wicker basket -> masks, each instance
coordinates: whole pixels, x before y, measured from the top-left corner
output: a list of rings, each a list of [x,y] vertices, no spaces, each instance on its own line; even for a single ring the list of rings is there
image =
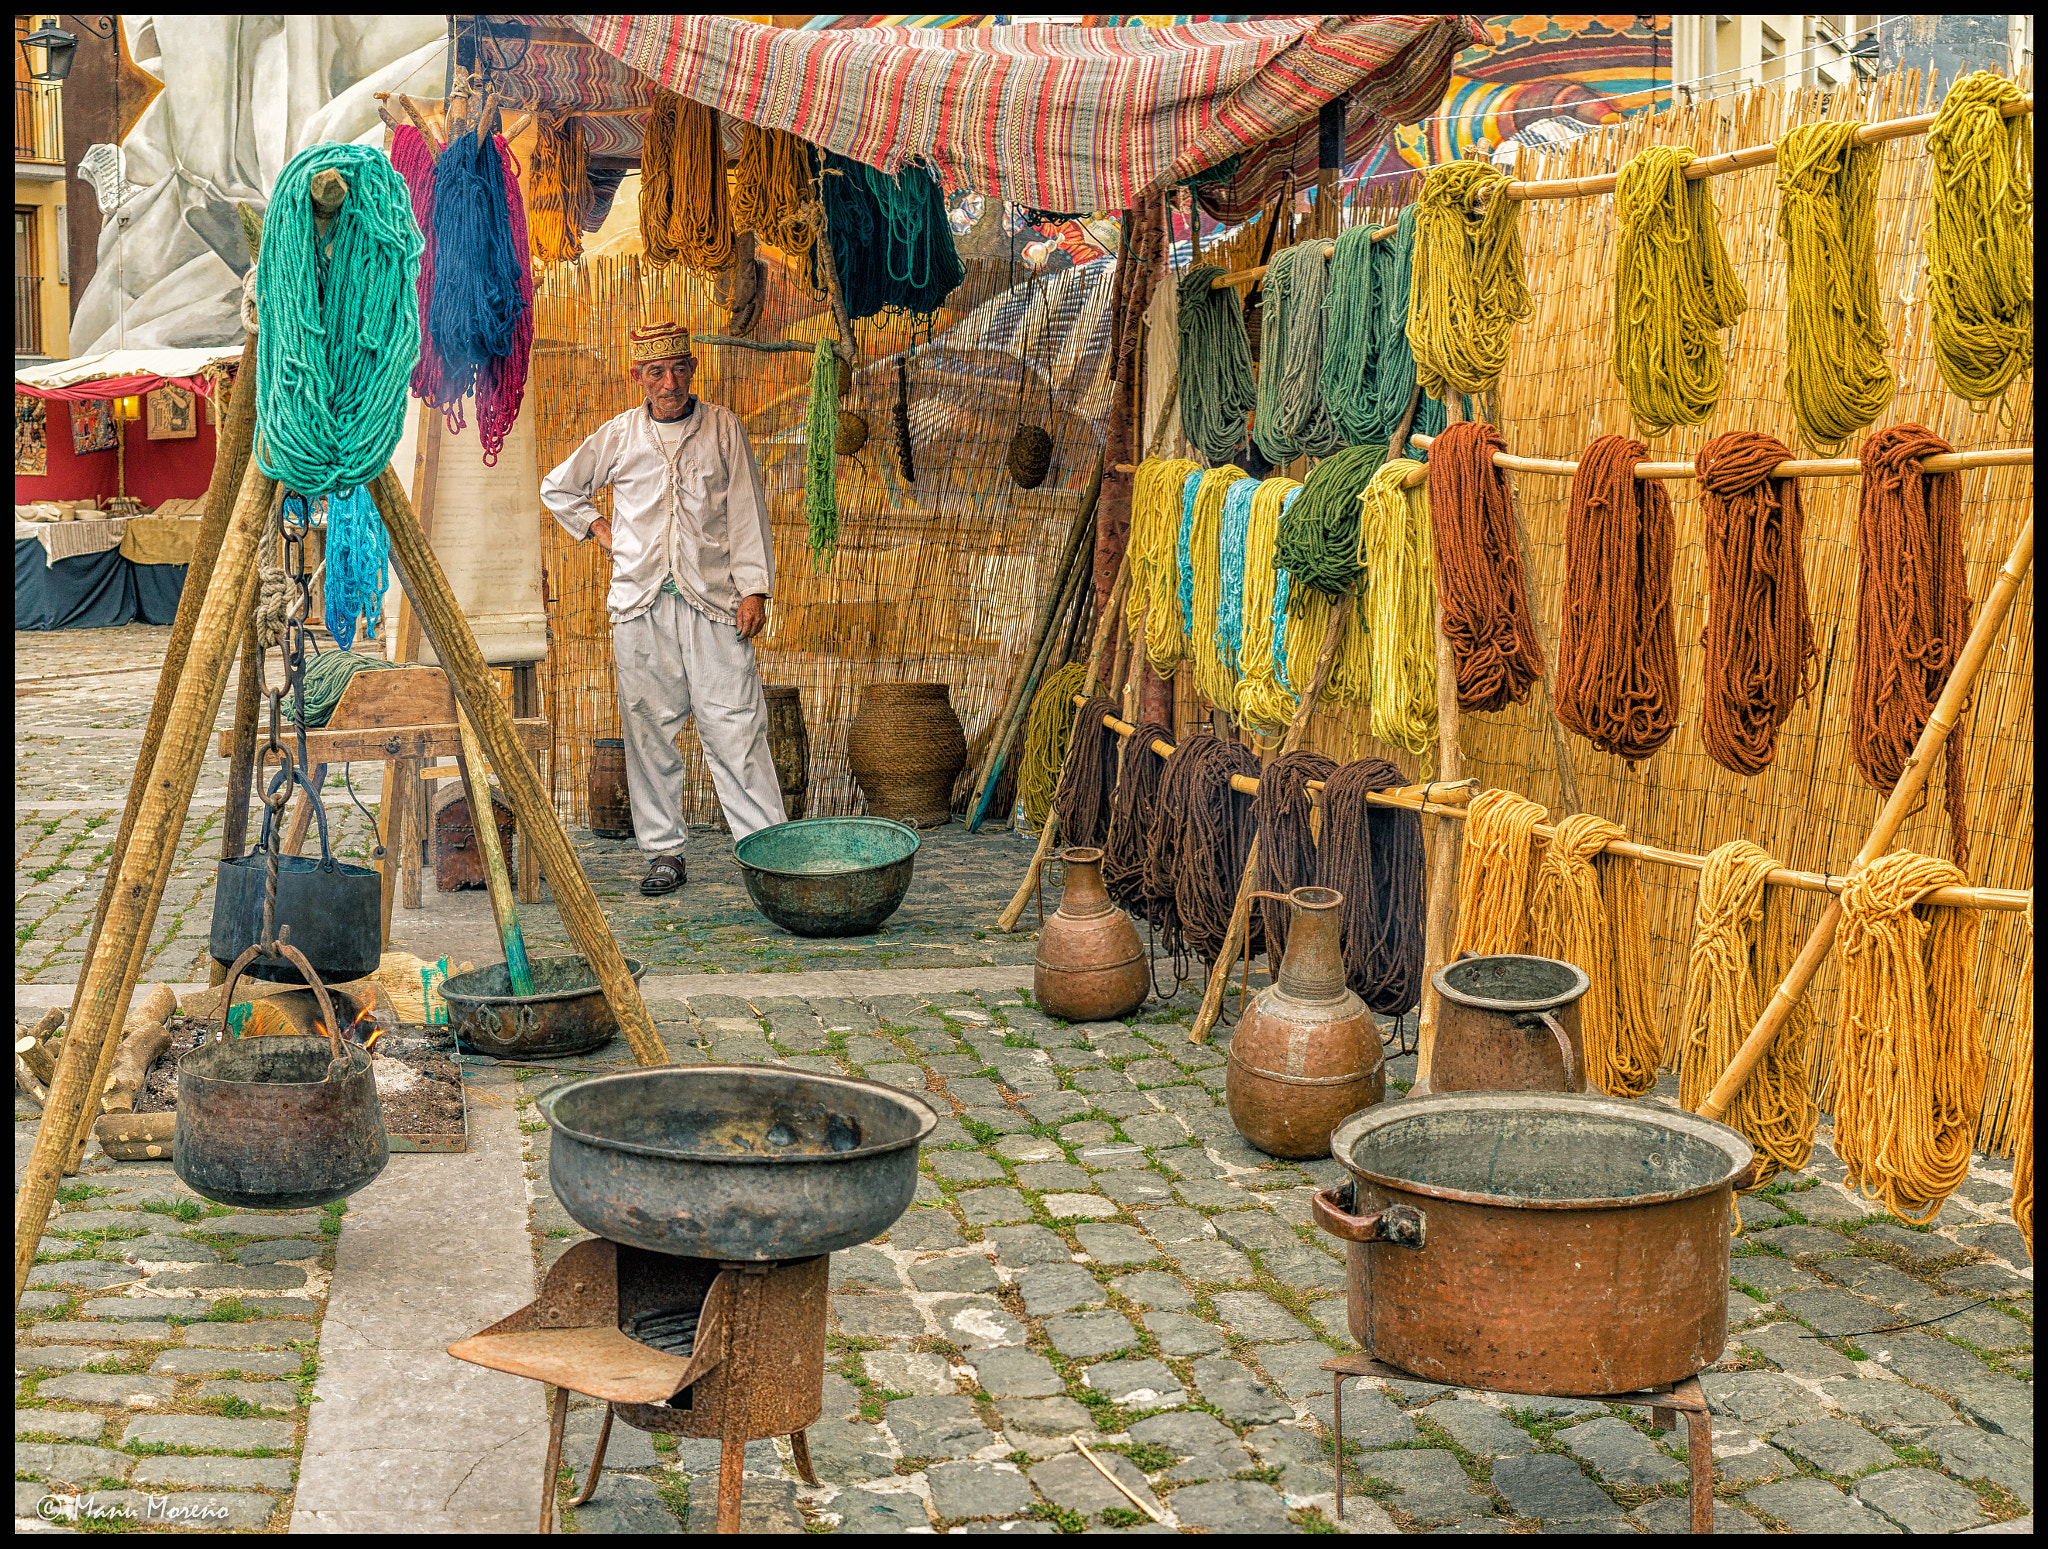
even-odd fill
[[[948,686],[942,683],[864,684],[858,710],[847,732],[847,753],[853,778],[866,798],[869,813],[920,828],[939,827],[950,820],[952,786],[966,762],[966,745],[960,721],[950,705]]]

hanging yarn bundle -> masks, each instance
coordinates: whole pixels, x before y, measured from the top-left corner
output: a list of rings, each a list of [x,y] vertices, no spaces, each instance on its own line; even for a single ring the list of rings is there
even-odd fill
[[[1544,808],[1510,791],[1493,789],[1476,795],[1468,807],[1458,881],[1456,950],[1482,956],[1523,952],[1527,934],[1528,901],[1539,841],[1532,830],[1545,818]]]
[[[1313,824],[1314,800],[1307,782],[1328,780],[1337,767],[1335,760],[1314,751],[1300,750],[1280,754],[1261,770],[1253,809],[1259,847],[1255,883],[1260,891],[1284,893],[1318,883],[1319,862]],[[1263,918],[1267,949],[1276,962],[1285,953],[1290,911],[1284,902],[1263,898],[1254,905]]]
[[[1945,382],[1957,396],[1987,409],[2022,371],[2031,370],[2033,342],[2032,132],[2028,115],[2001,116],[2000,107],[2023,96],[2016,83],[1984,70],[1963,77],[1951,87],[1925,140],[1932,171],[1932,219],[1928,241],[1928,297],[1935,357]]]
[[[1857,528],[1858,577],[1855,663],[1852,677],[1851,754],[1863,776],[1879,791],[1889,793],[1896,785],[1968,638],[1972,618],[1962,548],[1961,474],[1925,472],[1920,459],[1953,450],[1941,437],[1919,425],[1896,425],[1879,432],[1864,442]],[[1964,787],[1966,766],[1962,720],[1964,705],[1946,745],[1945,790],[1955,865],[1967,870],[1970,850]]]
[[[1627,837],[1619,824],[1583,813],[1562,819],[1537,868],[1528,907],[1535,953],[1576,965],[1589,976],[1590,987],[1581,1002],[1586,1078],[1609,1095],[1638,1097],[1655,1087],[1660,1048],[1652,1010],[1650,941],[1637,859],[1603,853],[1606,844]]]
[[[1241,469],[1228,466],[1207,473],[1199,481],[1190,530],[1189,561],[1190,604],[1187,612],[1190,628],[1190,653],[1195,691],[1206,704],[1228,707],[1234,696],[1235,678],[1224,662],[1219,637],[1222,580],[1220,550],[1223,510],[1227,496],[1236,485],[1247,482]]]
[[[1142,723],[1124,744],[1121,769],[1111,801],[1111,814],[1103,864],[1104,883],[1116,903],[1158,927],[1165,903],[1146,891],[1146,858],[1151,835],[1156,827],[1158,793],[1164,779],[1165,762],[1152,751],[1153,740],[1170,742],[1172,729],[1156,722]]]
[[[1261,482],[1247,477],[1230,485],[1224,498],[1218,553],[1218,605],[1215,617],[1214,642],[1231,687],[1232,698],[1220,702],[1226,709],[1234,702],[1235,686],[1241,676],[1247,584],[1245,561],[1253,501]]]
[[[1408,332],[1422,389],[1427,396],[1443,398],[1452,390],[1474,395],[1495,388],[1506,362],[1513,325],[1531,315],[1531,301],[1525,284],[1517,208],[1505,195],[1507,175],[1488,161],[1458,161],[1429,170],[1415,204],[1414,282],[1409,292]]]
[[[1360,497],[1386,457],[1386,446],[1376,441],[1338,451],[1317,463],[1280,525],[1274,563],[1291,574],[1290,610],[1306,607],[1311,589],[1333,599],[1358,591],[1365,575],[1359,555]]]
[[[1437,678],[1434,627],[1435,577],[1426,482],[1408,490],[1403,483],[1419,465],[1405,459],[1384,464],[1367,483],[1361,514],[1358,559],[1370,582],[1366,595],[1370,668],[1371,733],[1381,740],[1415,754],[1426,752],[1438,739]]]
[[[1373,307],[1371,352],[1375,377],[1372,437],[1390,442],[1414,400],[1418,402],[1410,433],[1434,435],[1446,428],[1447,410],[1443,400],[1423,394],[1417,401],[1417,369],[1407,330],[1413,275],[1417,208],[1410,204],[1397,218],[1394,236],[1372,246],[1372,285]]]
[[[1382,759],[1363,759],[1341,766],[1325,785],[1319,882],[1344,894],[1340,915],[1347,983],[1373,1013],[1398,1019],[1419,1004],[1424,983],[1424,850],[1418,813],[1368,804],[1367,794],[1404,784],[1400,770]]]
[[[443,367],[432,337],[431,313],[436,253],[434,230],[434,156],[421,132],[408,122],[394,131],[390,157],[392,164],[408,188],[410,208],[424,244],[415,285],[419,339],[418,357],[410,376],[410,393],[433,406],[449,405],[449,428],[459,431],[466,422],[461,410],[462,394],[448,395],[442,387]]]
[[[1297,481],[1282,477],[1260,481],[1252,494],[1245,542],[1243,615],[1244,621],[1235,704],[1236,715],[1250,729],[1272,733],[1284,728],[1292,714],[1293,698],[1278,686],[1274,665],[1274,654],[1277,578],[1272,558],[1285,505],[1302,487]]]
[[[1661,481],[1634,479],[1633,466],[1647,452],[1643,442],[1620,436],[1599,437],[1582,453],[1572,486],[1565,526],[1566,561],[1561,610],[1560,661],[1553,689],[1558,722],[1632,765],[1656,752],[1676,730],[1678,689],[1675,633],[1670,596],[1674,527],[1669,498]]]
[[[1318,707],[1332,710],[1366,704],[1371,684],[1371,649],[1362,599],[1351,597],[1332,599],[1312,587],[1290,588],[1290,578],[1284,569],[1275,575],[1275,600],[1272,614],[1275,643],[1271,654],[1273,682],[1287,707],[1279,723],[1290,721],[1314,677],[1315,665],[1327,637],[1333,610],[1343,609],[1344,621]]]
[[[834,462],[838,432],[837,359],[829,340],[821,337],[815,344],[805,429],[805,509],[809,547],[812,551],[814,574],[822,566],[829,570],[836,547],[839,518],[836,501],[836,472]]]
[[[753,231],[762,240],[793,258],[805,258],[816,239],[809,212],[815,196],[811,147],[795,135],[745,121],[741,130],[741,150],[732,176],[731,213],[735,229]]]
[[[534,325],[532,268],[525,258],[529,251],[529,235],[524,202],[519,192],[517,164],[502,135],[492,137],[504,189],[511,250],[516,262],[519,313],[506,352],[479,366],[476,389],[479,443],[485,465],[494,468],[504,443],[517,420],[529,373]]]
[[[1052,806],[1075,715],[1074,696],[1083,690],[1087,671],[1083,663],[1068,663],[1043,679],[1032,701],[1018,773],[1017,794],[1032,827],[1041,829]]]
[[[1241,299],[1235,287],[1214,288],[1211,283],[1226,271],[1216,265],[1194,264],[1178,284],[1177,339],[1181,423],[1184,436],[1214,466],[1235,460],[1247,442],[1250,416],[1256,404],[1256,388]]]
[[[1707,178],[1687,181],[1684,172],[1697,156],[1689,147],[1648,146],[1619,170],[1614,197],[1620,231],[1614,266],[1614,369],[1644,434],[1658,436],[1676,425],[1699,425],[1713,413],[1723,387],[1723,357],[1718,331],[1732,326],[1747,308],[1747,295],[1728,260]]]
[[[1376,431],[1377,375],[1372,351],[1374,327],[1372,228],[1363,225],[1349,228],[1338,237],[1328,268],[1328,287],[1319,388],[1335,430],[1346,445],[1360,445],[1372,440],[1384,444],[1388,437]]]
[[[708,105],[656,87],[648,115],[642,157],[640,220],[646,260],[658,269],[676,261],[705,276],[728,269],[733,262],[735,237],[718,113]]]
[[[1493,454],[1505,448],[1498,431],[1483,422],[1466,421],[1444,428],[1430,449],[1428,488],[1436,573],[1445,634],[1457,672],[1458,705],[1462,711],[1495,711],[1523,701],[1545,666],[1534,633],[1504,472],[1492,463]]]
[[[324,618],[342,653],[349,652],[354,641],[357,616],[364,618],[368,640],[375,641],[387,584],[388,535],[366,487],[356,486],[328,496],[324,583]]]
[[[451,428],[460,426],[459,400],[473,393],[477,398],[479,437],[487,463],[492,465],[515,418],[523,392],[532,334],[531,277],[523,207],[502,136],[479,142],[474,134],[460,132],[433,163],[432,213],[436,259],[429,309],[431,335],[439,364],[435,403],[448,415]]]
[[[255,290],[263,327],[256,337],[264,390],[258,400],[256,443],[263,472],[291,489],[313,496],[368,482],[384,471],[402,432],[408,381],[419,345],[416,279],[423,241],[411,218],[409,190],[381,149],[324,143],[310,146],[287,162],[273,189]],[[315,173],[329,167],[343,174],[351,192],[317,243],[309,185]]]
[[[1100,696],[1089,699],[1076,713],[1053,801],[1062,843],[1072,847],[1095,847],[1105,844],[1112,818],[1112,799],[1117,780],[1120,738],[1104,724],[1104,716],[1121,716],[1116,701]]]
[[[915,483],[915,471],[909,405],[907,358],[907,354],[897,359],[897,395],[892,409],[893,449],[898,474],[906,485]]]
[[[1693,941],[1688,961],[1679,1058],[1681,1107],[1697,1113],[1758,1020],[1771,993],[1789,971],[1794,957],[1789,888],[1767,886],[1766,879],[1778,862],[1749,841],[1735,839],[1708,854],[1698,884]],[[1814,1044],[1812,1007],[1803,994],[1721,1119],[1746,1137],[1758,1153],[1758,1169],[1750,1187],[1762,1187],[1781,1171],[1799,1171],[1810,1159],[1819,1110],[1811,1094],[1811,1067]]]
[[[1705,633],[1701,740],[1714,761],[1739,774],[1754,775],[1773,762],[1777,731],[1812,684],[1817,653],[1809,620],[1803,562],[1803,516],[1797,479],[1769,477],[1770,469],[1791,457],[1783,442],[1759,432],[1732,432],[1709,440],[1695,458],[1704,519],[1709,614]]]
[[[1213,963],[1222,949],[1254,834],[1253,797],[1232,788],[1232,775],[1258,776],[1257,758],[1239,744],[1206,734],[1185,738],[1170,761],[1158,799],[1158,821],[1147,859],[1147,889],[1156,892],[1170,881],[1175,922],[1187,949],[1206,963]],[[1255,915],[1248,924],[1248,953],[1263,950],[1262,924]]]
[[[1185,654],[1179,622],[1179,574],[1177,537],[1182,513],[1182,490],[1187,480],[1202,471],[1189,459],[1146,459],[1134,477],[1131,504],[1131,530],[1128,542],[1132,572],[1125,610],[1125,630],[1136,646],[1143,648],[1154,671],[1169,677]]]
[[[1303,249],[1293,245],[1273,255],[1261,284],[1259,369],[1252,439],[1258,450],[1276,469],[1295,459],[1302,451],[1288,436],[1280,389],[1287,374],[1288,335],[1292,320],[1291,295],[1294,265]]]
[[[1925,1225],[1968,1173],[1987,1064],[1973,970],[1981,924],[1978,910],[1927,904],[1927,895],[1941,887],[1967,885],[1967,877],[1948,861],[1895,850],[1850,876],[1841,896],[1841,1016],[1834,1043],[1835,1146],[1854,1184],[1906,1221]]]
[[[925,325],[965,277],[938,182],[928,170],[911,164],[894,176],[827,151],[820,183],[830,240],[830,252],[850,319],[856,321],[893,312]],[[817,264],[825,252],[824,244],[813,244],[810,279],[815,289],[824,289]]]
[[[582,255],[582,241],[591,203],[581,119],[573,114],[552,109],[538,114],[530,184],[533,196],[531,220],[533,258],[544,264],[576,262]]]
[[[1875,263],[1876,202],[1881,156],[1878,147],[1853,144],[1861,123],[1829,120],[1789,128],[1778,141],[1779,233],[1787,248],[1785,388],[1808,449],[1826,456],[1853,432],[1874,422],[1892,400],[1897,382],[1883,355],[1888,342],[1880,306]]]
[[[1184,659],[1189,653],[1194,580],[1192,545],[1196,507],[1203,483],[1210,475],[1192,473],[1184,482],[1181,495],[1180,519],[1176,535],[1176,623],[1182,638],[1181,650]],[[1232,468],[1232,474],[1242,476],[1242,470]]]
[[[1279,374],[1277,400],[1282,418],[1282,434],[1303,456],[1327,457],[1345,444],[1332,418],[1321,387],[1326,321],[1325,309],[1330,287],[1330,265],[1323,256],[1321,241],[1302,243],[1295,248],[1287,296],[1283,352],[1266,357]]]

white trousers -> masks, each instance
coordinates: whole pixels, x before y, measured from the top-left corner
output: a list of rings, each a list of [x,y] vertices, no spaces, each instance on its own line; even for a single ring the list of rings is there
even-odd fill
[[[752,642],[739,640],[733,625],[714,623],[678,597],[663,590],[647,613],[612,628],[632,816],[639,850],[650,856],[679,854],[685,849],[686,831],[681,815],[687,775],[675,741],[692,713],[713,784],[735,839],[787,820],[770,753],[767,710]]]

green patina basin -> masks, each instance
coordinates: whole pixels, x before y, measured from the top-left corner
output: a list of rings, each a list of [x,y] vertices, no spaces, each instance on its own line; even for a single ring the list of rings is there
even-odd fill
[[[880,818],[819,818],[783,823],[754,833],[739,841],[734,850],[753,904],[768,920],[793,934],[806,937],[840,937],[872,933],[899,908],[911,882],[919,840],[911,828]]]

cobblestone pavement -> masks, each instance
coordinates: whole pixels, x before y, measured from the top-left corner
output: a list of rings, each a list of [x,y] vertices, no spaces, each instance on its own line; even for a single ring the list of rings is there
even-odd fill
[[[825,1415],[808,1435],[822,1489],[801,1486],[781,1442],[749,1447],[745,1527],[761,1531],[894,1531],[975,1524],[1029,1532],[1139,1526],[1145,1519],[1070,1447],[1085,1432],[1128,1485],[1182,1530],[1324,1530],[1334,1523],[1329,1356],[1349,1351],[1342,1260],[1308,1221],[1312,1188],[1340,1179],[1335,1162],[1280,1163],[1242,1142],[1222,1105],[1223,1049],[1192,1046],[1178,1017],[1072,1028],[1035,1012],[1020,995],[935,994],[855,1000],[705,996],[650,1005],[677,1060],[775,1061],[876,1079],[923,1095],[942,1110],[912,1209],[881,1239],[835,1256]],[[1950,1531],[2018,1518],[2032,1507],[2031,1268],[2009,1216],[2009,1175],[1981,1165],[1928,1232],[1873,1217],[1838,1184],[1844,1172],[1823,1143],[1808,1170],[1743,1203],[1724,1359],[1702,1379],[1714,1410],[1718,1531]],[[1347,1440],[1360,1448],[1347,1481],[1347,1530],[1686,1530],[1684,1439],[1625,1407],[1356,1380],[1346,1392]],[[615,1429],[600,1493],[573,1516],[584,1533],[706,1529],[715,1493],[716,1445]],[[545,1128],[530,1105],[551,1081],[530,1070],[521,1083],[537,1259],[543,1268],[583,1236],[548,1189]],[[601,1413],[572,1410],[570,1460],[582,1478]],[[1393,1061],[1391,1101],[1414,1074],[1410,1055]]]

